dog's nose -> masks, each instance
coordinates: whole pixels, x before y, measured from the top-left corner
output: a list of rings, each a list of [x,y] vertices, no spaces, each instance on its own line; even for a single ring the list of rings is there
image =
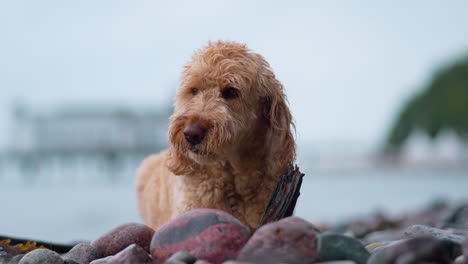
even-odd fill
[[[185,136],[185,139],[192,145],[196,145],[201,143],[204,138],[206,134],[206,129],[195,123],[191,123],[185,127],[183,132]]]

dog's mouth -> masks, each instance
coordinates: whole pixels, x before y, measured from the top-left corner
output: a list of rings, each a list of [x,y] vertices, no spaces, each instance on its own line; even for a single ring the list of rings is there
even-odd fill
[[[195,146],[192,146],[188,149],[193,153],[199,155],[206,155],[207,153],[201,150]]]

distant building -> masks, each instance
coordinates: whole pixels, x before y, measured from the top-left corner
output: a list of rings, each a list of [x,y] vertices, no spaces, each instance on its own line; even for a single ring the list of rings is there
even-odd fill
[[[10,144],[10,151],[17,153],[65,153],[106,152],[154,152],[160,150],[166,145],[167,122],[170,112],[170,108],[159,111],[155,110],[131,109],[113,106],[90,106],[84,105],[80,106],[43,110],[30,110],[24,107],[17,107],[14,112],[13,129]]]
[[[133,109],[116,106],[93,106],[83,105],[59,108],[43,109],[37,108],[33,110],[19,106],[15,108],[8,150],[0,155],[0,177],[13,181],[22,179],[26,183],[30,183],[40,180],[44,182],[61,181],[59,180],[94,182],[107,179],[113,181],[121,179],[132,181],[136,169],[145,157],[162,149],[167,145],[167,125],[170,112],[170,107],[163,109]]]

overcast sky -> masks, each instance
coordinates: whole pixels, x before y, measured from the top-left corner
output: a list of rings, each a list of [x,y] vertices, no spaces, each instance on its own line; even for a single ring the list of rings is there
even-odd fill
[[[141,1],[91,0],[67,1],[24,1],[0,1],[0,147],[7,145],[12,102],[22,100],[33,107],[60,105],[74,103],[141,105],[160,105],[169,100],[174,91],[183,64],[188,61],[192,52],[210,40],[234,40],[247,43],[250,48],[266,57],[280,81],[284,84],[296,123],[299,146],[306,143],[325,144],[355,142],[376,146],[381,142],[403,101],[427,83],[432,73],[444,63],[468,52],[468,1],[304,1]]]

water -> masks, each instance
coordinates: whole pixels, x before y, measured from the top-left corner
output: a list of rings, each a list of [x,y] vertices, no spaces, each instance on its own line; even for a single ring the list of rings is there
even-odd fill
[[[2,202],[1,203],[0,234],[59,242],[68,242],[80,240],[92,240],[115,226],[125,222],[139,221],[133,187],[133,170],[128,169],[118,181],[84,179],[67,181],[67,177],[49,177],[45,174],[33,184],[25,185],[22,181],[12,180],[13,176],[0,178]],[[306,174],[295,214],[314,222],[338,222],[347,218],[369,213],[378,209],[390,214],[397,214],[423,206],[434,199],[442,197],[454,200],[468,199],[468,174],[466,170],[433,169],[429,170],[373,169],[335,173],[316,172],[305,169]]]

